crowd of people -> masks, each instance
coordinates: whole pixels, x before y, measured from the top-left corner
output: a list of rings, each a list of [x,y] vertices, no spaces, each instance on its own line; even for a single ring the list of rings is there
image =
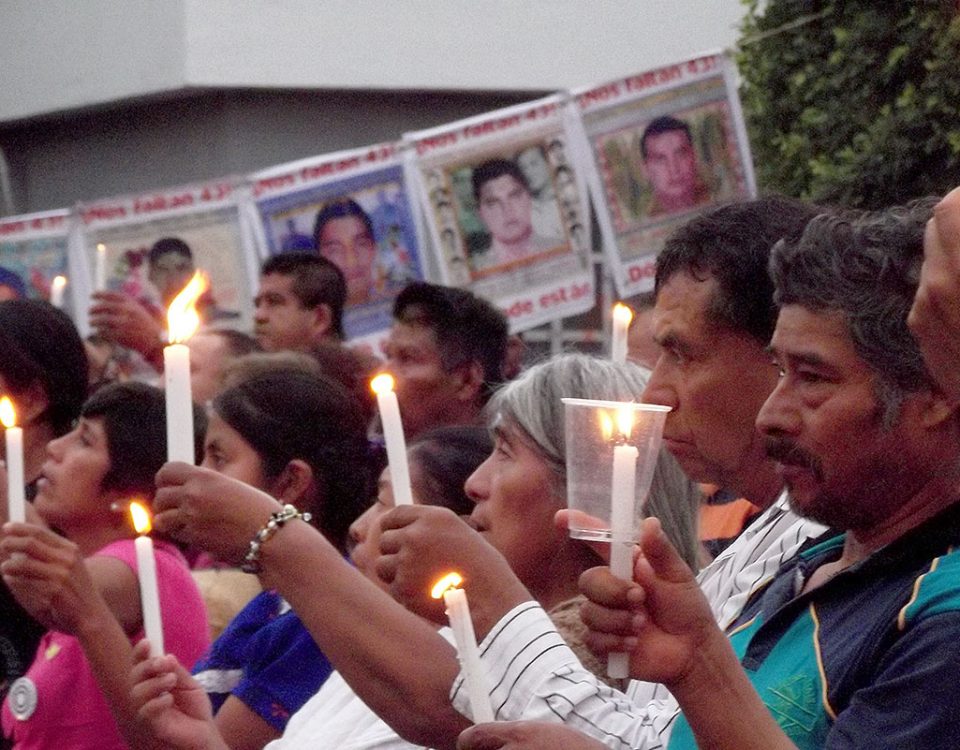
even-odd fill
[[[655,291],[639,308],[627,363],[570,351],[524,367],[503,313],[466,290],[414,281],[398,295],[382,361],[343,342],[342,315],[355,285],[332,260],[314,251],[286,251],[262,265],[252,336],[210,325],[191,340],[197,463],[166,462],[164,391],[105,367],[65,314],[43,301],[0,301],[0,392],[13,400],[22,429],[28,518],[0,529],[0,651],[3,747],[246,749],[529,748],[829,748],[960,747],[960,692],[951,678],[960,662],[960,224],[960,187],[945,197],[867,213],[773,197],[709,208],[673,232],[656,261]],[[563,397],[669,406],[630,580],[615,577],[606,563],[611,545],[570,537]],[[160,325],[138,300],[103,291],[91,301],[96,340],[138,354],[154,379],[162,373]],[[473,725],[473,707],[443,603],[429,596],[432,583],[451,569],[461,573],[469,598],[481,672],[496,721]],[[407,442],[412,505],[396,505],[369,379],[381,369],[393,374]],[[140,600],[132,500],[152,507],[164,654],[151,656]],[[607,656],[627,653],[629,679],[608,677]],[[347,211],[316,222],[318,236],[355,218]],[[682,129],[667,122],[654,138],[682,140]],[[356,254],[363,227],[341,247]],[[495,172],[490,185],[516,176]]]

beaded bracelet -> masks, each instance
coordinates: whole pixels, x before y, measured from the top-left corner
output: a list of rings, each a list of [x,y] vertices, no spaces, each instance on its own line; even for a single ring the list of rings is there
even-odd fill
[[[265,524],[254,536],[250,543],[249,548],[241,566],[241,570],[246,573],[257,574],[261,572],[260,556],[262,545],[289,521],[298,518],[306,522],[310,521],[311,513],[301,513],[294,505],[286,504],[278,511],[273,513]]]

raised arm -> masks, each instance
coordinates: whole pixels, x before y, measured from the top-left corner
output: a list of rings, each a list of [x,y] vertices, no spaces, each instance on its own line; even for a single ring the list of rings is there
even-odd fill
[[[300,521],[289,521],[261,546],[259,576],[264,587],[277,590],[291,605],[316,642],[355,692],[399,734],[412,742],[437,747],[453,747],[458,733],[469,723],[451,707],[448,693],[459,668],[454,650],[426,621],[411,613],[344,561],[334,547],[316,529]],[[167,464],[158,476],[159,491],[155,500],[157,526],[228,561],[239,562],[247,552],[252,538],[280,506],[274,499],[251,487],[208,470],[180,464]]]

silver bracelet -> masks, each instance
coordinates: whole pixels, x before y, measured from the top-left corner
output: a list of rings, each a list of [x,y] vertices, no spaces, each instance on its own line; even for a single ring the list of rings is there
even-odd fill
[[[260,558],[262,546],[268,540],[289,521],[299,518],[306,522],[310,521],[311,513],[302,513],[294,505],[286,504],[278,511],[273,513],[265,524],[254,536],[250,542],[248,551],[241,565],[241,570],[246,573],[259,574],[262,569]]]

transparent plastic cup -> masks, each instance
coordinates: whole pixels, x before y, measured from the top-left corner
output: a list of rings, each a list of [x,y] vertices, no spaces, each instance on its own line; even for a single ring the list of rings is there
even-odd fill
[[[665,418],[669,407],[631,402],[618,402],[564,398],[568,506],[569,510],[569,532],[572,537],[586,540],[632,542],[637,539],[646,499],[652,479],[660,446]],[[635,449],[635,463],[632,480],[633,487],[631,507],[621,508],[621,523],[615,524],[612,501],[615,455],[616,448],[628,445],[629,454],[634,461],[630,447]],[[627,528],[623,528],[624,517],[628,517]],[[616,525],[621,526],[615,535],[612,528]]]

